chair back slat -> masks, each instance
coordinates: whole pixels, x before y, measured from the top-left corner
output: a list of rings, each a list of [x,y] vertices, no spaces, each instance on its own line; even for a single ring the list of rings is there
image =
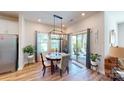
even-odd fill
[[[42,65],[45,66],[43,57],[42,53],[40,53],[41,57]]]

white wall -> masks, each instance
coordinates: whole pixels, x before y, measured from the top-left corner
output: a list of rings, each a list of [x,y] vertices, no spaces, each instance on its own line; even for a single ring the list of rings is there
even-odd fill
[[[18,21],[14,19],[6,17],[0,16],[0,34],[18,34]]]
[[[124,12],[115,12],[117,11],[111,12],[109,11],[104,13],[105,19],[104,17],[105,23],[105,36],[104,34],[105,38],[105,42],[104,46],[105,50],[104,48],[105,56],[107,56],[109,52],[110,43],[109,45],[109,34],[111,30],[114,30],[116,33],[116,45],[118,45],[118,23],[120,23],[124,22]]]
[[[53,27],[48,25],[45,25],[40,23],[36,23],[28,21],[26,21],[25,28],[26,26],[25,30],[25,34],[26,38],[25,42],[25,46],[30,44],[35,45],[35,31],[46,33],[51,31],[52,29],[53,31]]]
[[[104,73],[104,12],[100,12],[91,16],[86,19],[74,24],[67,28],[67,32],[69,33],[76,32],[80,31],[84,29],[91,28],[92,32],[91,33],[91,52],[95,53],[94,52],[101,54],[99,55],[102,55],[102,59],[99,66],[99,71],[102,73]],[[98,36],[96,39],[96,33],[98,30]]]

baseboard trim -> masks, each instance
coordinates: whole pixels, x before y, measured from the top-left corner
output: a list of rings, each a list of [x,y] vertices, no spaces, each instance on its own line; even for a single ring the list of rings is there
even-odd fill
[[[25,67],[23,66],[22,66],[18,68],[18,71],[23,69]]]

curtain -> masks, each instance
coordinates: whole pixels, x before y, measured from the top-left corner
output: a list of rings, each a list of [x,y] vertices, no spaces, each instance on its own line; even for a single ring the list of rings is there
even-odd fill
[[[70,39],[69,41],[70,37],[70,34],[68,34],[67,37],[67,49],[69,54],[69,49],[70,41],[69,43]]]
[[[86,52],[86,66],[89,70],[91,68],[90,55],[90,29],[88,27],[87,32],[87,39]]]
[[[37,55],[37,36],[38,32],[36,30],[35,33],[35,62],[38,62]]]

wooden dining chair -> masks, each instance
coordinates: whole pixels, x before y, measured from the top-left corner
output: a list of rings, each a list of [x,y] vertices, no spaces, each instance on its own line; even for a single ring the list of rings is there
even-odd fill
[[[40,52],[42,64],[43,66],[42,70],[43,72],[43,77],[45,75],[46,69],[46,68],[51,67],[50,61],[49,63],[46,59],[44,62],[43,54],[41,53]]]
[[[67,56],[63,56],[60,63],[58,64],[57,65],[58,69],[59,67],[60,73],[61,78],[62,76],[62,74],[67,71],[68,75],[69,73],[69,55],[65,55]]]

